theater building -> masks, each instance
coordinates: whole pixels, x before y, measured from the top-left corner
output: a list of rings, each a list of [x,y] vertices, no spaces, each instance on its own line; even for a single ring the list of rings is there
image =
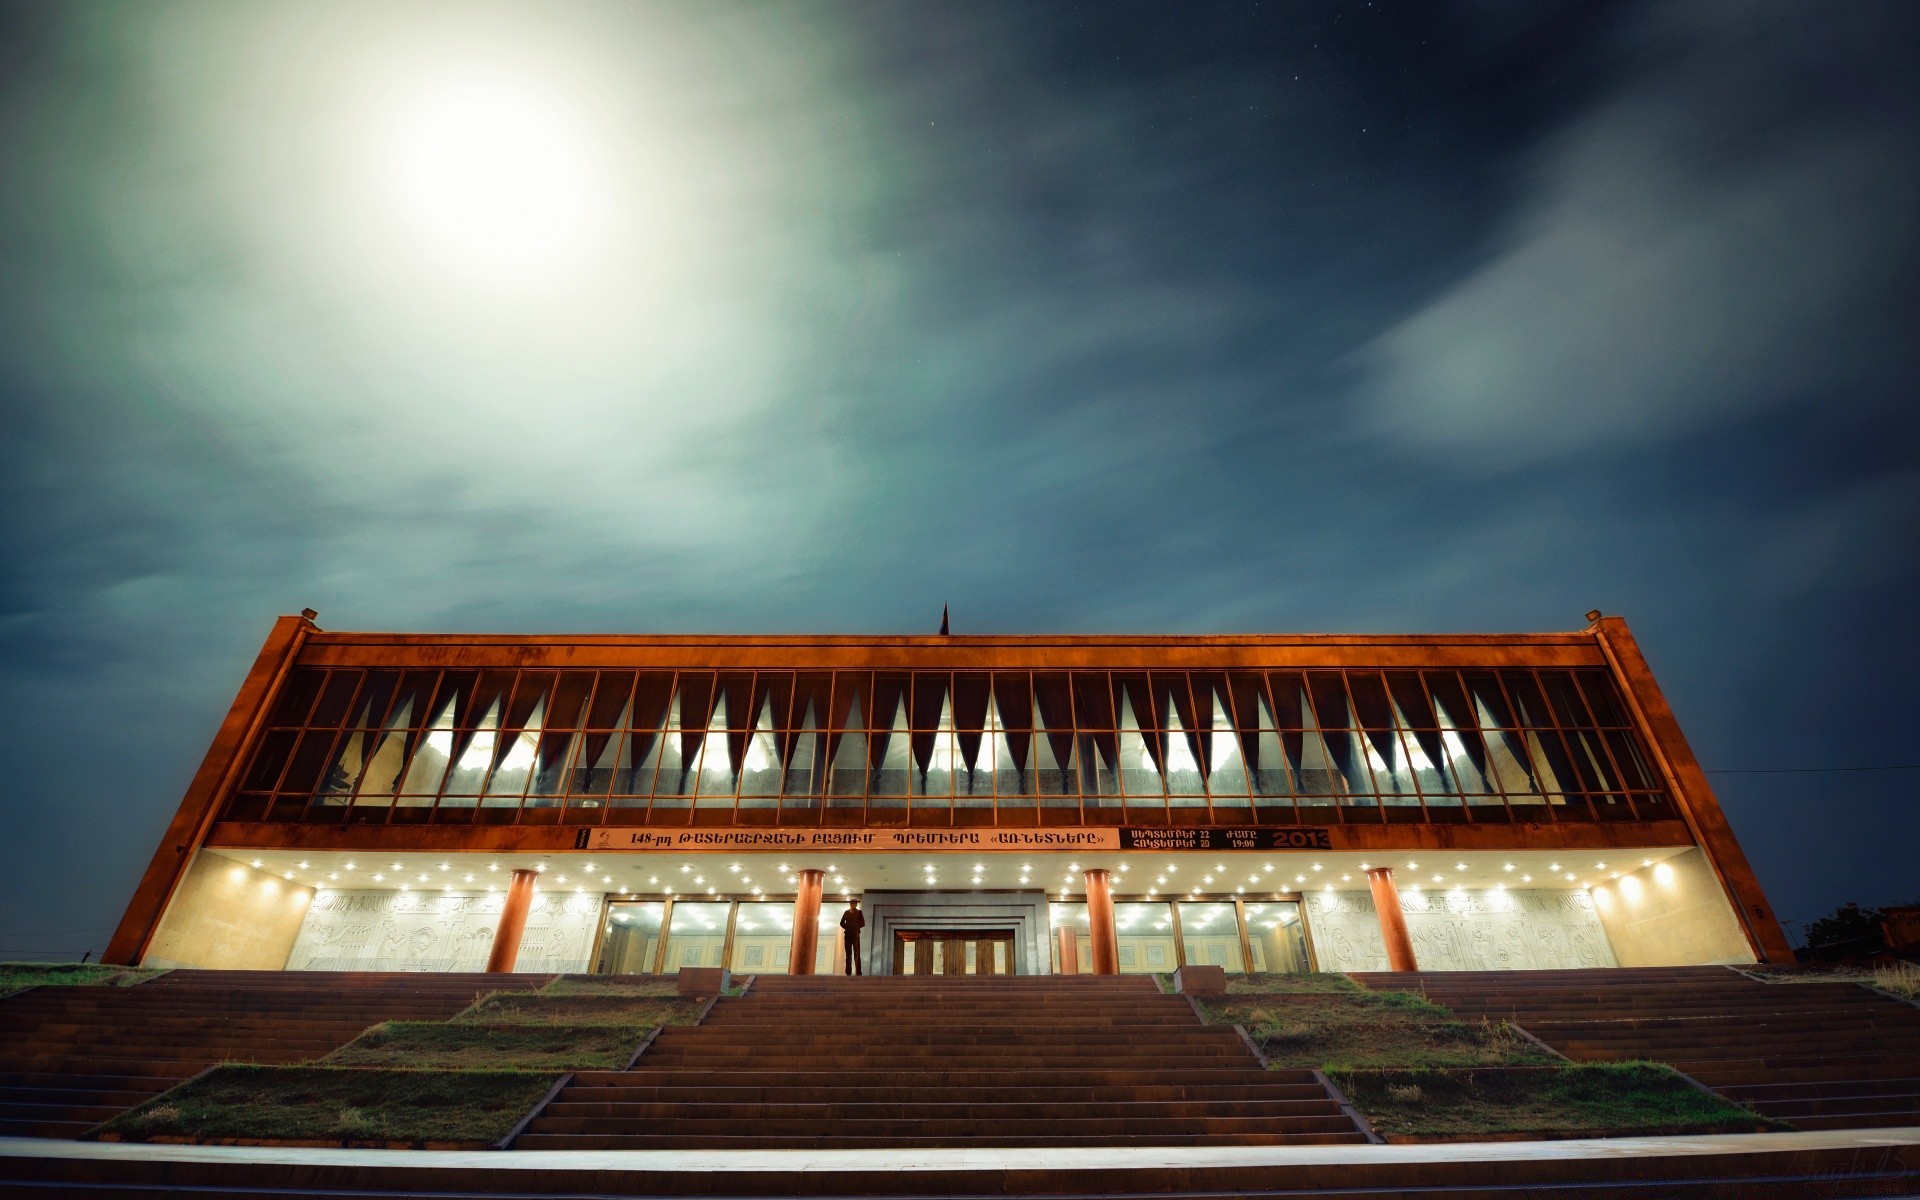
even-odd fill
[[[684,966],[727,966],[740,973],[840,971],[839,913],[858,896],[868,919],[858,953],[867,973],[1165,972],[1193,962],[1239,971],[1543,968],[1792,961],[1780,927],[1628,628],[1598,613],[1578,632],[1521,635],[1097,637],[483,636],[327,632],[306,615],[276,622],[121,920],[107,955],[114,962],[218,968],[672,972]]]

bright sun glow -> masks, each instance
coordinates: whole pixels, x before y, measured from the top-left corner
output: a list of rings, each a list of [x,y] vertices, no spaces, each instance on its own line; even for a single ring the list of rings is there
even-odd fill
[[[450,269],[484,281],[525,284],[549,281],[571,274],[584,264],[605,235],[611,208],[604,158],[591,135],[586,115],[573,109],[561,90],[510,70],[473,67],[417,79],[396,96],[387,114],[381,167],[392,201],[411,239]]]

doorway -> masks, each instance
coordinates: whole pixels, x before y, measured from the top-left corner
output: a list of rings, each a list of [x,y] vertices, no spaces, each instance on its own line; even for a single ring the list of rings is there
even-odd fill
[[[944,929],[930,930],[894,929],[891,973],[897,975],[1010,975],[1015,969],[1014,929],[986,930]]]

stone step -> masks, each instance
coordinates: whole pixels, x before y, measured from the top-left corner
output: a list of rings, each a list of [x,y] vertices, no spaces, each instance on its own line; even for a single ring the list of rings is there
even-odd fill
[[[818,1133],[773,1136],[664,1133],[591,1134],[542,1134],[529,1131],[515,1139],[513,1150],[622,1150],[645,1149],[690,1150],[723,1149],[851,1149],[855,1148],[930,1149],[948,1148],[966,1135],[944,1132],[929,1135],[851,1136]],[[1355,1131],[1346,1133],[1190,1134],[1117,1133],[1111,1134],[1014,1134],[989,1137],[986,1142],[996,1147],[1139,1146],[1148,1137],[1157,1146],[1208,1145],[1232,1146],[1365,1144],[1364,1136]]]
[[[574,1120],[674,1122],[717,1119],[753,1122],[757,1131],[765,1121],[794,1120],[831,1124],[884,1120],[917,1121],[1045,1121],[1059,1118],[1063,1107],[1015,1092],[998,1100],[962,1101],[931,1091],[914,1100],[857,1102],[838,1099],[776,1103],[745,1103],[714,1100],[693,1096],[666,1102],[591,1102],[560,1098],[541,1112],[540,1121]],[[1240,1099],[1236,1100],[1160,1101],[1139,1100],[1082,1102],[1070,1108],[1074,1118],[1144,1122],[1167,1120],[1239,1118],[1281,1122],[1303,1117],[1343,1119],[1335,1101],[1323,1095],[1317,1098],[1296,1100]]]

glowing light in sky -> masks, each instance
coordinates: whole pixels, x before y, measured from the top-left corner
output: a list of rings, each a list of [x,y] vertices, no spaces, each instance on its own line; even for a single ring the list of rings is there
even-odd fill
[[[535,282],[569,274],[586,262],[604,236],[613,207],[602,147],[595,146],[586,114],[571,108],[563,91],[511,66],[474,66],[432,72],[403,86],[378,118],[385,121],[378,166],[389,198],[412,240],[451,270],[485,280],[513,283]]]

